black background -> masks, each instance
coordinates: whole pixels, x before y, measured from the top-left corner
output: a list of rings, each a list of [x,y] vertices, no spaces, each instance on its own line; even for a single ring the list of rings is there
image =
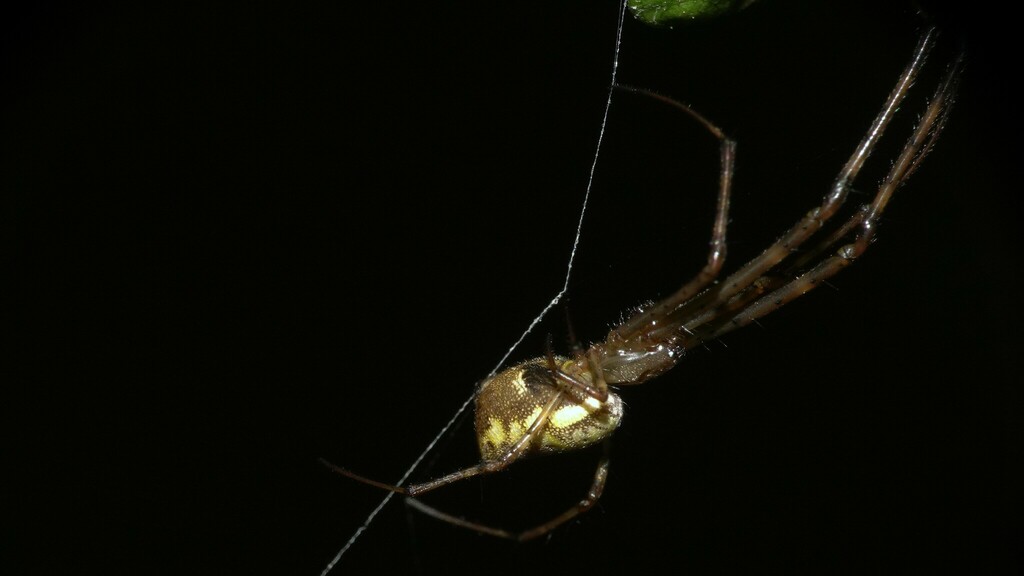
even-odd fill
[[[615,1],[481,5],[467,2],[351,5],[339,2],[293,10],[269,3],[223,6],[72,7],[41,2],[4,19],[0,250],[5,276],[4,322],[16,343],[6,348],[9,465],[7,561],[22,564],[17,573],[317,574],[378,502],[381,492],[330,474],[316,462],[320,456],[382,480],[396,480],[560,287],[587,180],[609,81],[617,8]],[[684,573],[916,571],[945,565],[998,574],[1020,569],[1022,453],[1018,286],[1019,111],[1009,87],[1019,68],[1007,17],[932,8],[949,31],[852,199],[866,200],[963,37],[969,60],[958,103],[935,152],[890,206],[873,250],[827,287],[749,328],[690,354],[678,368],[647,385],[623,391],[629,410],[615,441],[607,493],[596,510],[535,544],[502,543],[409,513],[394,500],[337,567],[337,573],[518,574],[674,569]],[[833,3],[772,0],[728,19],[668,30],[626,22],[619,80],[684,99],[739,140],[729,266],[755,255],[819,199],[881,104],[912,50],[920,25],[911,7],[884,2]],[[619,95],[614,104],[566,304],[581,340],[596,340],[631,305],[666,294],[702,264],[713,211],[717,150],[712,140],[680,113],[641,97]],[[557,513],[582,496],[597,455],[590,453],[519,463],[501,476],[450,487],[427,500],[457,514],[509,528],[529,526]],[[462,426],[413,478],[424,479],[475,462],[470,426]],[[511,359],[540,355],[546,333],[565,343],[564,312],[557,308]]]

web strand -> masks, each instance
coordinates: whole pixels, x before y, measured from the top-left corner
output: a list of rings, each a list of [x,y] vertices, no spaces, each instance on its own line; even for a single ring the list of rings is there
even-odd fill
[[[617,78],[621,41],[626,10],[626,0],[622,0],[619,8],[612,62],[611,77],[604,110],[583,200],[581,206],[575,234],[566,268],[566,272],[563,284],[559,291],[531,322],[520,336],[510,347],[488,374],[487,378],[495,375],[513,353],[567,293],[587,211],[593,183],[605,133]],[[468,408],[475,396],[475,389],[412,463],[395,485],[402,487],[411,475]],[[388,492],[323,570],[319,576],[327,575],[367,529],[379,513],[396,494]]]

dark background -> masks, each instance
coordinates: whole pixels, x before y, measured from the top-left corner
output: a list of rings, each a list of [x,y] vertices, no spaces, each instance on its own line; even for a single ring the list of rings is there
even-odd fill
[[[316,462],[320,456],[382,480],[396,480],[561,285],[608,88],[617,7],[615,2],[331,4],[291,10],[270,3],[224,6],[73,7],[40,2],[4,17],[0,250],[4,272],[4,322],[15,342],[5,350],[8,475],[5,556],[23,574],[317,574],[379,501],[381,492],[330,474]],[[969,59],[957,106],[935,151],[888,210],[873,250],[829,287],[688,357],[668,375],[623,393],[629,410],[615,441],[607,493],[596,510],[539,542],[517,546],[411,515],[395,500],[343,560],[335,573],[518,574],[674,569],[684,573],[915,571],[949,565],[981,574],[1020,570],[1022,441],[1019,339],[1019,109],[1009,87],[1019,69],[1009,17],[932,7],[949,32],[851,199],[866,202],[962,38]],[[755,255],[821,197],[910,56],[920,25],[911,7],[887,2],[832,3],[771,0],[729,19],[668,30],[626,22],[619,79],[687,101],[739,140],[729,267]],[[713,212],[717,151],[710,138],[680,113],[641,97],[619,95],[613,107],[567,304],[580,339],[597,340],[628,306],[666,294],[701,266]],[[450,487],[426,500],[453,513],[514,529],[551,517],[582,496],[598,455],[587,453],[520,463],[501,476]],[[474,442],[467,424],[413,478],[425,479],[475,462]],[[542,354],[545,333],[566,342],[564,312],[559,308],[512,357],[516,360]]]

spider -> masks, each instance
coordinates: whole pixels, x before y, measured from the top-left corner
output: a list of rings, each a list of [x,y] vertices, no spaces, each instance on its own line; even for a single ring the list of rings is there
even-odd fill
[[[608,440],[622,422],[623,402],[612,387],[641,384],[672,368],[685,351],[756,320],[814,289],[862,255],[871,244],[877,224],[893,193],[904,184],[930,150],[943,127],[956,91],[963,56],[958,56],[947,69],[934,94],[871,201],[829,232],[822,229],[842,206],[854,181],[920,72],[938,34],[932,26],[921,35],[911,57],[872,124],[838,174],[824,199],[759,255],[721,281],[716,281],[726,258],[726,235],[736,144],[721,129],[688,106],[644,89],[620,86],[615,88],[652,97],[687,113],[718,140],[720,151],[720,176],[716,210],[706,265],[691,279],[662,301],[640,308],[610,331],[606,338],[583,349],[574,340],[570,357],[554,354],[549,337],[546,355],[510,367],[481,383],[475,394],[475,428],[481,462],[426,482],[402,487],[377,481],[323,461],[333,471],[360,482],[407,496],[408,504],[434,518],[484,534],[520,541],[535,539],[589,510],[602,496],[609,468]],[[514,532],[456,517],[421,502],[415,497],[459,481],[504,470],[522,457],[571,451],[602,443],[606,446],[585,497],[564,512],[532,528]]]

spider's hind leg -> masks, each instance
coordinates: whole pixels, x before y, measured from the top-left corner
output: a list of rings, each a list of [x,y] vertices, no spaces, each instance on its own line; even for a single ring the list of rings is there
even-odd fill
[[[457,471],[431,481],[407,486],[394,485],[376,481],[354,473],[322,459],[322,463],[333,471],[354,480],[392,492],[409,496],[416,496],[459,481],[481,475],[494,473],[502,470],[517,460],[531,449],[535,438],[543,432],[554,409],[563,401],[565,392],[559,389],[551,397],[521,437],[497,457]]]
[[[550,532],[559,526],[588,511],[601,498],[607,478],[609,466],[608,441],[604,445],[604,452],[598,464],[590,487],[583,499],[562,513],[547,521],[528,529],[516,532],[490,526],[451,515],[426,504],[415,498],[410,497],[405,500],[407,505],[430,517],[479,533],[522,542],[532,540]]]

